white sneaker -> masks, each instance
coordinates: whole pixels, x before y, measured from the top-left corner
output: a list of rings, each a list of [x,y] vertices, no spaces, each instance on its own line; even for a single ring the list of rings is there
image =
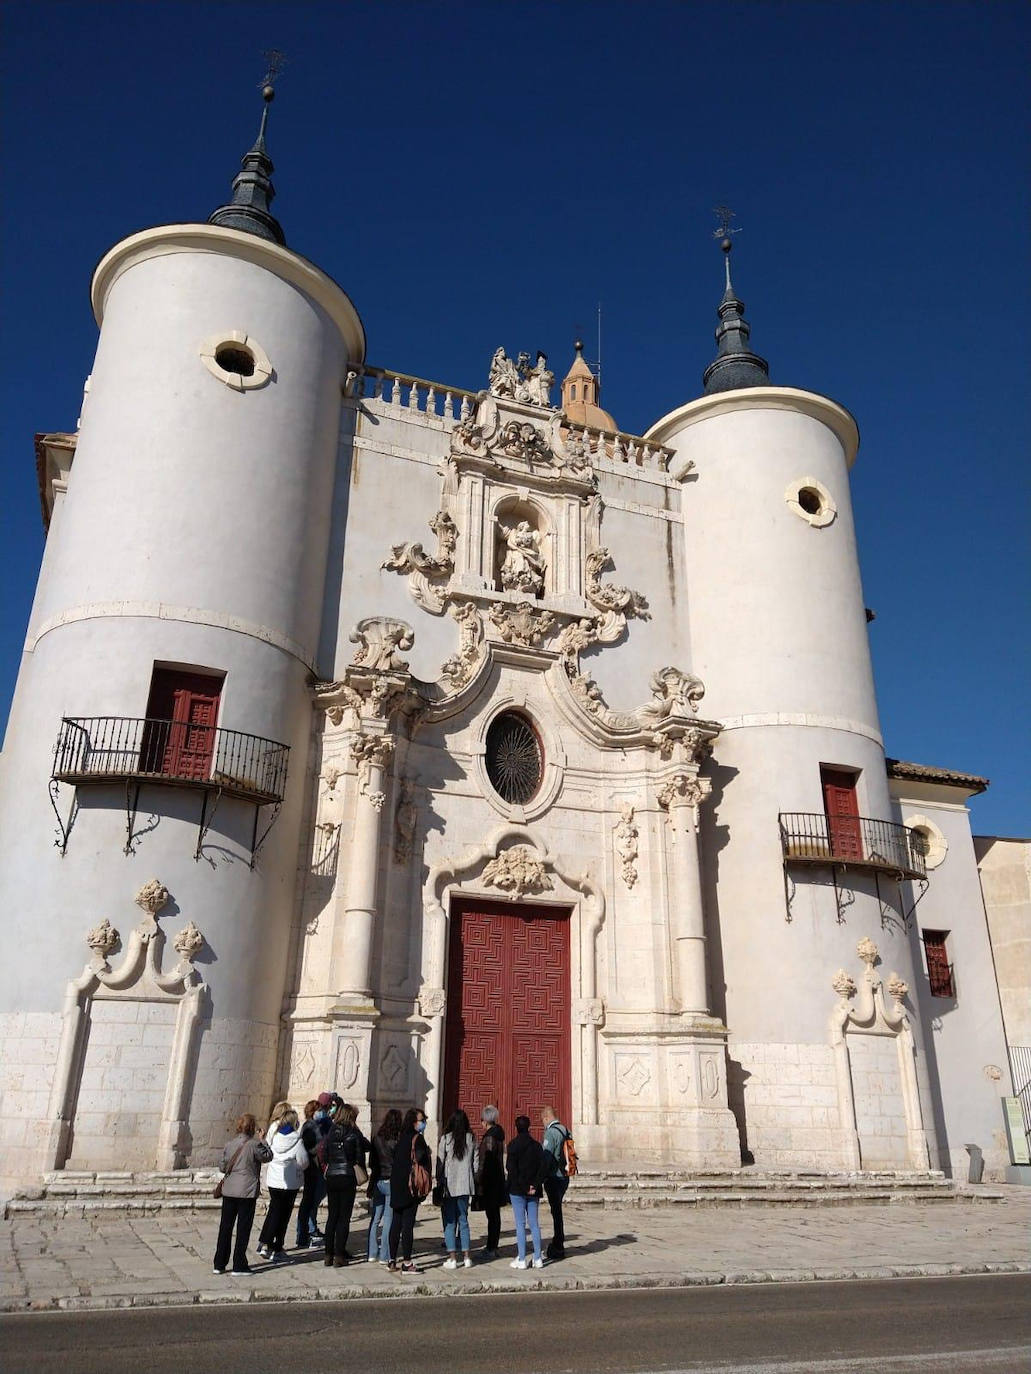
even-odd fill
[[[545,1266],[546,1260],[542,1257],[536,1257],[533,1261],[533,1267],[536,1269],[541,1269]]]
[[[454,1257],[449,1257],[444,1261],[443,1266],[444,1269],[453,1270],[457,1269],[458,1263]]]
[[[519,1270],[525,1270],[528,1266],[527,1260],[518,1258],[510,1262],[510,1267]]]
[[[471,1257],[467,1255],[464,1259],[463,1263],[463,1267],[469,1268],[473,1266],[473,1262]]]

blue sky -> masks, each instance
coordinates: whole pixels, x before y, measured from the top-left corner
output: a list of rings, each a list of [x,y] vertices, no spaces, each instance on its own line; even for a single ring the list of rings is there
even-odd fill
[[[290,245],[335,277],[352,296],[367,326],[370,362],[470,388],[482,386],[493,347],[545,349],[561,376],[578,328],[592,338],[597,301],[604,303],[604,403],[624,429],[636,432],[700,391],[722,280],[710,209],[724,200],[738,211],[734,277],[773,381],[829,394],[855,413],[863,440],[852,483],[887,752],[988,775],[993,787],[972,805],[975,831],[1031,836],[1027,775],[1029,348],[1027,69],[1031,6],[1005,3],[498,4],[24,3],[7,4],[0,92],[3,101],[2,564],[0,706],[6,715],[43,544],[33,466],[32,433],[73,428],[97,339],[87,291],[94,263],[113,242],[152,223],[203,219],[222,201],[260,115],[261,50],[276,45],[288,54],[270,129],[279,215]]]

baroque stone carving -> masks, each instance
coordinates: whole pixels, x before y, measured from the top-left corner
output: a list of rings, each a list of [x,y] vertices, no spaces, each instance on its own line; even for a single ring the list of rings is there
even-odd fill
[[[387,617],[374,616],[361,619],[349,636],[349,641],[359,645],[351,663],[373,671],[401,673],[408,671],[409,663],[401,657],[399,652],[411,649],[414,643],[414,631],[407,623]]]
[[[506,643],[529,647],[537,644],[551,631],[555,618],[552,613],[539,608],[529,601],[523,601],[514,606],[495,603],[490,610],[490,620],[500,638]]]
[[[668,810],[679,805],[697,808],[711,791],[711,783],[709,779],[685,773],[678,773],[666,781],[657,794],[658,803],[664,809]]]
[[[648,1068],[640,1058],[635,1057],[623,1066],[618,1073],[618,1080],[630,1095],[638,1097],[650,1080],[651,1074]]]
[[[634,821],[635,809],[632,804],[624,803],[621,807],[621,815],[614,832],[614,842],[616,854],[620,862],[622,878],[626,888],[632,888],[637,882],[637,867],[639,830]]]
[[[869,937],[863,937],[857,944],[857,953],[860,959],[872,970],[874,966],[879,960],[879,953],[877,947]]]
[[[342,775],[343,770],[334,764],[329,764],[324,769],[321,775],[326,784],[327,791],[331,793],[335,791],[337,783]]]
[[[158,879],[152,879],[142,886],[134,898],[135,903],[146,913],[151,917],[155,917],[169,901],[169,891]]]
[[[601,1026],[604,1022],[604,1001],[600,998],[581,998],[575,1000],[573,1006],[573,1016],[576,1023],[585,1026]]]
[[[628,618],[650,619],[647,602],[644,596],[626,587],[601,583],[600,578],[601,572],[612,567],[613,562],[608,548],[602,547],[588,553],[585,560],[586,583],[585,594],[589,602],[603,612],[612,611],[620,613]]]
[[[541,552],[541,534],[530,525],[528,521],[522,520],[513,527],[500,526],[500,537],[506,549],[500,572],[502,587],[510,591],[521,591],[537,597],[543,594],[545,582],[546,562]]]
[[[651,701],[638,709],[635,713],[643,724],[655,724],[675,714],[697,713],[699,700],[704,696],[705,688],[700,679],[668,665],[652,674],[649,685],[652,695]]]
[[[433,614],[442,614],[446,601],[446,592],[442,583],[454,570],[458,529],[446,509],[439,509],[429,523],[430,530],[437,536],[437,555],[428,555],[420,542],[393,544],[391,556],[381,564],[382,569],[409,574],[409,590],[415,602]]]
[[[508,357],[503,347],[497,347],[491,361],[488,383],[490,393],[495,396],[544,407],[550,407],[550,391],[555,379],[547,367],[547,356],[538,350],[535,363],[531,365],[529,354],[522,352],[515,362]]]
[[[847,1000],[855,995],[857,986],[853,978],[843,968],[839,968],[832,978],[832,985],[836,993],[842,998]]]
[[[528,846],[515,846],[501,852],[485,866],[482,876],[483,884],[517,895],[553,890],[553,883],[537,853]]]
[[[406,864],[411,858],[418,816],[418,811],[415,799],[415,785],[411,779],[404,779],[401,783],[395,812],[393,857],[396,864]]]
[[[87,945],[93,952],[95,961],[106,971],[108,967],[107,957],[118,945],[120,938],[118,930],[105,918],[102,922],[87,933],[86,940]]]
[[[383,1085],[389,1090],[397,1092],[404,1086],[407,1078],[407,1065],[396,1045],[391,1043],[382,1056],[380,1063],[380,1078]]]
[[[459,645],[457,653],[446,660],[441,668],[441,676],[449,681],[452,690],[457,690],[468,682],[474,675],[480,660],[484,633],[482,618],[474,601],[452,603],[449,610],[459,627]]]
[[[423,986],[419,991],[418,1002],[420,1015],[428,1019],[442,1015],[446,1006],[446,994],[444,988]]]
[[[180,955],[184,963],[192,964],[197,954],[205,943],[205,938],[192,919],[175,937],[173,941],[173,946]]]
[[[894,971],[888,979],[887,986],[889,992],[892,997],[897,1003],[901,1003],[909,991],[909,985]]]
[[[365,796],[376,811],[381,811],[384,801],[384,794],[382,790],[370,790],[371,771],[373,767],[384,767],[394,751],[394,741],[391,735],[383,734],[367,735],[363,733],[357,733],[352,737],[350,748],[358,769],[358,791]]]

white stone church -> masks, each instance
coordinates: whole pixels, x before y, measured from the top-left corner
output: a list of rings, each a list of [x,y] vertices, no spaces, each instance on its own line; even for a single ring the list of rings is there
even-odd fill
[[[965,1171],[972,1141],[997,1175],[1008,1161],[999,1097],[1013,1090],[966,806],[985,780],[945,769],[885,762],[848,484],[859,441],[854,418],[830,398],[769,383],[726,266],[715,355],[698,393],[638,436],[620,431],[579,348],[561,383],[545,358],[485,343],[482,376],[432,382],[368,364],[360,314],[332,278],[287,247],[274,216],[264,123],[225,204],[208,221],[138,232],[110,249],[92,278],[99,342],[77,433],[39,435],[37,457],[47,542],[2,760],[2,1175],[7,1189],[54,1170],[171,1169],[212,1163],[236,1114],[334,1089],[360,1106],[365,1128],[390,1105],[424,1104],[431,1122],[496,1101],[504,1122],[554,1103],[590,1163],[722,1169]]]

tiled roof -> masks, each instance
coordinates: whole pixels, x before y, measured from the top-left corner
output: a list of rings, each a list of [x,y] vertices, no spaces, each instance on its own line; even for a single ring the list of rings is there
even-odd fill
[[[954,770],[929,766],[888,758],[886,763],[888,778],[912,781],[935,783],[951,786],[961,787],[973,793],[980,793],[986,790],[990,784],[987,778]]]

